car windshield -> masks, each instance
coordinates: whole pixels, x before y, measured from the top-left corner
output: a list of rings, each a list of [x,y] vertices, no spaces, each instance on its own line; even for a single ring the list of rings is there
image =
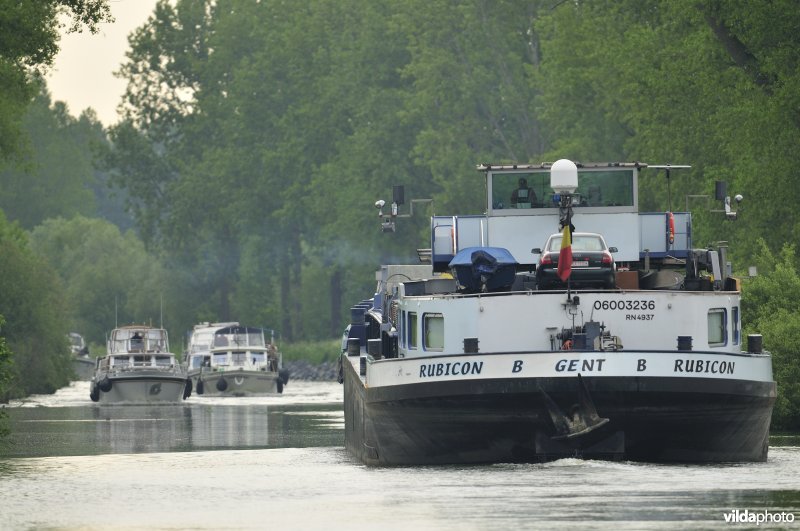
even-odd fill
[[[571,246],[573,251],[603,251],[605,247],[600,237],[593,235],[573,235],[572,245]],[[558,235],[551,238],[548,250],[552,252],[559,251],[561,247],[562,236]]]

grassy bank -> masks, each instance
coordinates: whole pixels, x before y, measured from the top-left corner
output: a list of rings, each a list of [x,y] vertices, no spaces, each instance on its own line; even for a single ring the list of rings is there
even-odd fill
[[[330,339],[332,340],[314,341],[302,341],[291,343],[286,343],[279,345],[280,350],[282,353],[284,362],[303,360],[313,364],[319,364],[325,362],[333,362],[337,360],[341,350],[341,339]]]

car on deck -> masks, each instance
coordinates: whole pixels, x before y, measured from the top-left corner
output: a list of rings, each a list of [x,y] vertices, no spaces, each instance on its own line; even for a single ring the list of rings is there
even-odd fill
[[[584,232],[573,232],[571,248],[572,252],[572,270],[569,279],[570,288],[601,287],[607,289],[612,289],[616,287],[616,264],[612,254],[618,251],[616,247],[609,247],[601,234]],[[559,278],[557,272],[562,240],[562,233],[551,234],[543,248],[536,248],[531,252],[541,255],[535,273],[538,290],[566,288],[567,283]]]

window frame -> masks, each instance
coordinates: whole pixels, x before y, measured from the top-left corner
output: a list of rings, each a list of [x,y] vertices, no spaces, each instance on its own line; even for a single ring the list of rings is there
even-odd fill
[[[442,313],[438,312],[432,312],[430,313],[423,313],[422,324],[423,322],[423,349],[427,351],[433,351],[440,352],[444,350],[444,342],[445,338],[444,333],[444,317]],[[434,319],[437,319],[441,321],[441,346],[431,346],[429,342],[429,333],[431,329],[429,325],[429,321]]]
[[[407,349],[411,350],[415,350],[419,349],[418,315],[417,312],[408,311],[407,314],[407,335],[408,340],[407,343]]]
[[[722,347],[728,345],[728,313],[727,308],[710,308],[707,313],[708,339],[708,343],[709,347]],[[720,334],[721,341],[717,342],[717,341],[712,342],[712,315],[721,315],[721,325]]]

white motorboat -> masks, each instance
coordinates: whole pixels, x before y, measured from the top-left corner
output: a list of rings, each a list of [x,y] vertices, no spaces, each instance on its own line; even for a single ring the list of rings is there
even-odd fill
[[[90,385],[90,397],[93,401],[105,404],[164,402],[179,402],[189,396],[191,389],[185,369],[177,360],[175,355],[169,351],[168,337],[166,330],[142,325],[132,325],[113,329],[107,343],[107,355],[97,359],[95,372]]]
[[[71,331],[68,335],[72,357],[72,366],[78,380],[91,380],[95,369],[95,363],[94,359],[90,358],[88,346],[86,345],[83,337],[79,334]]]
[[[273,337],[267,343],[263,329],[243,326],[238,323],[202,323],[195,326],[189,341],[187,353],[188,376],[195,392],[199,396],[255,396],[282,393],[284,387],[288,382],[288,371],[282,368],[282,355],[278,350]]]

